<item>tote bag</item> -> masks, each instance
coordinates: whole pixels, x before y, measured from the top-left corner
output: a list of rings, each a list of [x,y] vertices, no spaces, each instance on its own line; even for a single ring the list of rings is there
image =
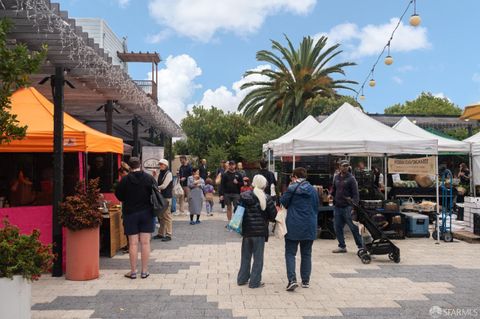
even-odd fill
[[[282,239],[287,233],[286,220],[287,210],[285,207],[281,206],[280,210],[277,213],[275,220],[276,221],[274,230],[274,234],[276,238]]]
[[[233,217],[229,223],[229,227],[236,232],[240,234],[242,233],[242,225],[245,208],[242,206],[238,205],[236,209]]]

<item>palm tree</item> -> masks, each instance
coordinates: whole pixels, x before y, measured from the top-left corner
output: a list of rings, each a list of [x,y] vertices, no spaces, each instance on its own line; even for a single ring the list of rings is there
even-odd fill
[[[241,89],[252,89],[239,104],[238,110],[243,112],[246,117],[254,122],[269,120],[282,124],[296,125],[304,119],[311,111],[311,107],[306,106],[305,102],[318,95],[326,97],[340,97],[336,89],[346,89],[354,91],[348,84],[357,84],[357,82],[344,79],[334,80],[331,75],[337,73],[345,75],[344,67],[356,65],[351,62],[346,62],[330,65],[331,60],[343,51],[337,49],[340,43],[326,48],[327,37],[323,36],[316,41],[310,37],[304,37],[298,49],[294,48],[289,38],[285,35],[289,47],[284,47],[279,42],[272,40],[272,49],[281,52],[279,56],[270,51],[262,50],[257,52],[256,59],[273,65],[273,69],[253,70],[245,72],[244,76],[259,75],[266,76],[265,80],[248,82],[242,85]]]

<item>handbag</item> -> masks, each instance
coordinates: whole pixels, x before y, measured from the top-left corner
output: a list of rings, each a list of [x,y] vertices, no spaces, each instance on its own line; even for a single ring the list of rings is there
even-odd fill
[[[173,195],[176,197],[180,197],[184,195],[184,191],[182,187],[178,181],[178,179],[174,186],[173,191]]]
[[[273,232],[274,232],[275,237],[282,239],[287,233],[288,232],[286,224],[287,209],[290,205],[295,194],[297,190],[297,188],[304,182],[300,182],[295,188],[286,208],[283,205],[277,213],[275,220],[275,224]]]
[[[229,227],[236,232],[240,234],[242,234],[242,225],[245,208],[242,206],[238,205],[236,209],[233,217],[229,223]]]
[[[154,184],[152,184],[152,191],[151,196],[150,198],[153,210],[153,215],[159,218],[161,217],[167,208],[168,207],[168,203],[165,199],[161,194],[157,187],[154,182]]]

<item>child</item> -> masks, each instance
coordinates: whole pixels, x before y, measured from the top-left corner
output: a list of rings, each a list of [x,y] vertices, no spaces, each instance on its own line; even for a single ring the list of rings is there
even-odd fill
[[[243,192],[249,191],[254,189],[250,186],[250,181],[248,177],[243,177],[243,185],[240,190],[241,194]]]
[[[205,182],[206,184],[203,190],[204,192],[206,202],[206,206],[207,216],[213,216],[213,208],[214,200],[213,195],[214,191],[213,182],[211,178],[207,178]]]

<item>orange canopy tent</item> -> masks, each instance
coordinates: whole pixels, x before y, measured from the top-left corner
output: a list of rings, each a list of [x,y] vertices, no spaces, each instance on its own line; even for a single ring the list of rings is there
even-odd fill
[[[17,115],[17,119],[21,126],[27,125],[26,137],[22,140],[15,140],[7,144],[0,145],[0,152],[53,152],[53,119],[54,105],[34,88],[33,87],[20,89],[13,94],[11,98],[11,104],[12,108],[10,113]],[[82,123],[66,113],[64,113],[64,152],[83,152],[112,153],[123,154],[123,140],[97,131]]]
[[[460,118],[463,119],[480,120],[480,103],[478,104],[466,106]]]

